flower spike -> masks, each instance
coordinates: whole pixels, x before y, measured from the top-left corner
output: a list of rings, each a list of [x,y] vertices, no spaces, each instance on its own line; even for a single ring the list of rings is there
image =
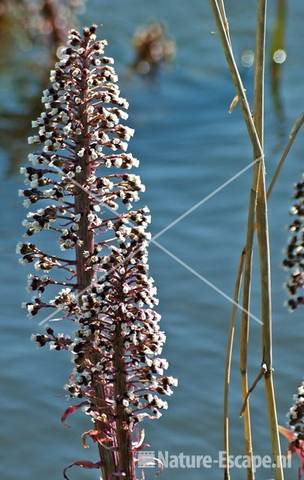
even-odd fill
[[[144,190],[140,177],[128,171],[140,163],[126,150],[135,130],[126,126],[128,102],[120,95],[112,58],[103,55],[107,41],[96,41],[95,24],[80,33],[73,29],[69,35],[68,46],[60,50],[58,62],[50,75],[50,87],[43,92],[44,112],[32,123],[37,132],[28,141],[38,148],[28,156],[30,166],[22,168],[27,188],[21,193],[26,207],[36,207],[35,211],[28,213],[24,224],[28,241],[17,246],[23,263],[33,263],[37,273],[29,277],[28,287],[34,294],[33,300],[24,306],[32,317],[45,311],[49,318],[56,314],[64,327],[71,320],[75,332],[56,333],[51,327],[34,337],[39,346],[49,345],[51,349],[69,351],[72,357],[73,368],[66,390],[70,397],[81,399],[80,404],[68,408],[63,415],[63,419],[80,408],[90,417],[94,425],[91,436],[98,445],[100,461],[93,465],[101,466],[103,479],[109,480],[116,476],[131,480],[136,478],[137,451],[134,439],[141,435],[140,422],[147,418],[156,420],[168,406],[161,396],[171,394],[178,381],[164,373],[169,363],[160,357],[165,337],[159,326],[160,315],[154,310],[158,302],[153,280],[149,275],[147,246],[151,237],[147,229],[151,220],[148,207],[134,209],[133,205]],[[58,246],[45,240],[46,249],[32,242],[39,232],[47,232],[58,237]]]
[[[290,214],[294,216],[294,220],[288,228],[292,235],[287,246],[285,258],[283,262],[284,267],[289,270],[290,274],[286,285],[288,293],[290,297],[288,301],[288,306],[291,311],[295,310],[299,305],[304,304],[304,296],[303,292],[304,282],[304,237],[303,233],[304,227],[304,180],[295,184],[295,191],[293,197],[296,201],[290,210]]]

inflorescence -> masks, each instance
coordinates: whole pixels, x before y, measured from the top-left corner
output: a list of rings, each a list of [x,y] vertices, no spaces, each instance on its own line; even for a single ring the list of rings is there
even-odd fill
[[[288,415],[288,421],[291,428],[295,435],[293,442],[293,444],[297,449],[301,443],[299,442],[304,440],[304,381],[299,386],[297,392],[294,396],[294,403],[289,410]]]
[[[286,285],[290,298],[288,302],[288,305],[291,310],[295,310],[299,305],[304,304],[304,293],[303,289],[304,285],[304,181],[295,184],[295,191],[293,197],[297,202],[291,207],[290,213],[296,218],[289,227],[289,230],[292,234],[287,247],[286,254],[283,264],[290,272],[290,274]]]
[[[39,203],[40,208],[27,214],[24,224],[29,241],[18,245],[22,263],[32,263],[37,273],[29,276],[28,287],[34,294],[33,300],[25,305],[29,315],[34,316],[43,311],[61,318],[63,327],[69,319],[74,327],[74,334],[57,333],[49,326],[44,332],[33,337],[39,346],[49,345],[50,349],[70,351],[74,368],[66,388],[70,397],[81,399],[81,407],[92,420],[95,428],[85,434],[98,442],[104,479],[110,478],[113,474],[129,479],[135,478],[136,454],[141,436],[139,422],[146,418],[157,419],[168,406],[162,395],[171,395],[177,380],[164,374],[168,366],[167,360],[160,358],[165,337],[159,326],[160,315],[154,309],[158,302],[153,280],[149,275],[147,248],[151,237],[147,229],[151,221],[148,207],[134,209],[133,205],[145,189],[139,176],[127,171],[138,166],[139,161],[126,151],[134,130],[120,123],[128,118],[126,111],[128,104],[120,95],[112,58],[104,56],[105,41],[96,41],[96,26],[84,29],[82,35],[73,29],[70,33],[67,48],[61,49],[58,62],[50,75],[51,86],[43,92],[42,100],[45,110],[32,124],[38,132],[29,138],[29,143],[37,146],[37,150],[29,155],[30,166],[20,169],[25,177],[26,188],[21,193],[25,207],[32,207]],[[41,231],[53,232],[57,237],[59,248],[53,244],[53,252],[49,252],[33,243],[33,238]]]

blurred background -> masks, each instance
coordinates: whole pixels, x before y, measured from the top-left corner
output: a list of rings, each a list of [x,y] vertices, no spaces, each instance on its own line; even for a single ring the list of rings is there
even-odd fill
[[[30,121],[40,112],[40,95],[47,84],[48,72],[69,25],[102,24],[98,35],[109,40],[108,54],[115,57],[122,93],[130,102],[130,126],[137,130],[129,150],[141,160],[140,172],[147,189],[145,200],[153,214],[152,234],[157,233],[251,162],[251,150],[238,106],[230,115],[228,109],[234,93],[208,3],[200,0],[179,1],[175,0],[115,0],[59,1],[26,1],[0,0],[0,197],[1,300],[0,397],[0,476],[2,480],[61,479],[63,467],[81,458],[95,459],[95,447],[83,452],[79,436],[87,426],[86,419],[77,414],[70,421],[71,428],[63,428],[59,418],[67,405],[62,388],[71,366],[66,356],[38,350],[29,338],[37,329],[37,322],[27,319],[19,305],[29,297],[25,290],[26,272],[18,263],[14,248],[22,234],[21,222],[25,214],[17,193],[22,184],[17,170],[26,160]],[[150,258],[152,273],[158,285],[163,328],[168,338],[165,354],[170,362],[172,375],[179,377],[180,385],[171,399],[169,409],[160,421],[146,425],[147,438],[153,450],[168,450],[170,454],[217,454],[222,448],[222,417],[225,346],[231,305],[228,301],[157,247],[151,246]],[[246,213],[251,177],[249,170],[158,239],[172,253],[228,295],[232,295],[237,262],[245,237]],[[266,90],[266,157],[269,180],[295,119],[304,110],[303,3],[299,0],[273,1],[269,5]],[[300,178],[303,168],[304,132],[300,133],[271,199],[269,208],[272,252],[274,320],[274,359],[279,421],[284,425],[293,394],[303,375],[303,356],[302,351],[303,313],[300,308],[291,316],[283,305],[286,295],[283,286],[286,275],[281,266],[287,235],[288,215],[294,183]],[[255,2],[226,0],[236,57],[250,99],[252,94],[255,17]],[[257,454],[270,453],[270,443],[267,432],[263,383],[255,389],[252,407],[254,422],[254,444]],[[239,417],[240,403],[238,357],[237,351],[234,356],[231,396],[232,433],[232,454],[243,454],[242,422]],[[209,470],[188,469],[165,470],[160,477],[164,480],[188,478],[192,480],[221,478],[222,473],[215,467]],[[251,328],[250,372],[253,379],[260,365],[260,326],[253,322]],[[96,472],[75,469],[70,475],[75,480],[96,478]],[[252,312],[259,317],[258,287],[253,283]],[[272,478],[271,470],[260,470],[259,479]],[[238,470],[233,473],[234,480],[244,478],[245,472]],[[154,478],[155,470],[146,470],[146,478]],[[295,478],[296,469],[286,472],[287,478]]]

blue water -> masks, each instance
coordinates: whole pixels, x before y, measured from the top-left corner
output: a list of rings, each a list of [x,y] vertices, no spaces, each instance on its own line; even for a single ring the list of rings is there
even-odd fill
[[[130,102],[130,123],[137,131],[130,150],[141,159],[141,175],[147,187],[145,198],[153,213],[152,233],[157,233],[251,162],[251,151],[239,108],[230,115],[226,112],[234,94],[215,30],[208,2],[190,0],[186,3],[174,0],[148,2],[140,0],[91,0],[82,19],[104,25],[101,35],[110,40],[109,53],[114,56],[121,79],[121,90]],[[62,478],[62,468],[75,460],[86,458],[95,459],[95,447],[83,452],[79,438],[87,426],[86,419],[76,414],[70,422],[71,428],[64,428],[60,423],[60,416],[67,405],[62,388],[71,366],[66,355],[38,350],[28,337],[36,328],[35,321],[27,319],[19,306],[27,297],[24,287],[26,271],[16,262],[15,247],[22,234],[21,222],[25,212],[16,193],[22,181],[16,174],[6,176],[11,167],[6,143],[0,147],[1,167],[1,203],[0,216],[1,281],[0,416],[0,480],[56,480]],[[152,450],[168,450],[170,454],[207,454],[216,456],[222,448],[222,415],[224,358],[230,308],[229,302],[154,244],[151,248],[151,268],[159,290],[160,310],[168,339],[165,353],[170,362],[172,374],[179,378],[180,385],[171,399],[169,409],[160,421],[146,425],[146,434]],[[247,200],[251,179],[248,171],[161,236],[158,241],[174,255],[228,295],[232,295],[237,262],[245,237]],[[279,422],[283,424],[295,390],[303,375],[302,335],[303,329],[303,309],[291,315],[283,306],[286,297],[283,285],[286,273],[281,268],[282,252],[287,240],[288,213],[293,184],[301,175],[303,168],[303,132],[299,136],[271,199],[269,208],[272,257],[274,328],[274,360]],[[269,180],[294,120],[304,109],[303,82],[303,3],[295,0],[288,5],[287,46],[288,58],[284,65],[281,92],[284,108],[284,117],[276,115],[270,91],[268,69],[266,97],[266,157]],[[127,66],[132,60],[130,40],[136,27],[152,20],[164,21],[177,43],[177,56],[174,64],[164,69],[156,80],[150,81],[127,74]],[[254,28],[255,2],[230,0],[228,4],[237,60],[244,49],[254,48]],[[252,402],[254,446],[258,454],[270,453],[263,383],[256,388]],[[232,450],[234,454],[242,454],[242,422],[238,415],[240,406],[238,355],[234,354],[231,392]],[[211,469],[165,470],[160,477],[166,480],[188,478],[192,480],[222,478],[222,473],[215,467]],[[1,80],[0,103],[13,111],[20,109],[9,79],[18,77],[16,64]],[[253,380],[260,364],[260,326],[253,321],[251,325],[250,375]],[[252,69],[240,68],[250,97],[252,93]],[[73,479],[97,478],[95,471],[75,471],[70,472]],[[22,145],[17,159],[26,159],[26,140],[12,137],[11,148],[18,142]],[[259,317],[258,288],[256,281],[253,287],[252,312]],[[260,470],[258,476],[263,479],[273,478],[271,470]],[[233,479],[244,479],[245,471],[235,470]],[[147,479],[154,478],[154,470],[146,471]],[[286,473],[287,478],[296,478],[294,470]],[[7,123],[2,122],[2,136]],[[270,9],[274,10],[275,2],[270,2]],[[270,11],[270,28],[274,20]]]

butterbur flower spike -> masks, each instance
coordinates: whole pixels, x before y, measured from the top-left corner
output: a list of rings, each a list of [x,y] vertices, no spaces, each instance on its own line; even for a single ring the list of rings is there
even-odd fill
[[[37,144],[37,150],[29,155],[30,166],[22,169],[27,187],[21,193],[26,207],[34,206],[41,201],[43,206],[28,214],[24,224],[29,241],[18,245],[22,263],[33,263],[37,274],[29,276],[28,288],[35,293],[33,300],[25,305],[29,315],[34,316],[43,311],[48,317],[50,313],[63,320],[59,324],[65,326],[70,319],[75,332],[72,336],[56,332],[50,327],[34,337],[39,346],[49,345],[51,349],[68,351],[72,354],[73,370],[66,388],[70,397],[80,399],[71,405],[62,416],[63,421],[72,413],[80,409],[91,418],[94,427],[85,434],[84,445],[90,439],[98,445],[100,461],[93,465],[101,465],[103,480],[110,480],[114,477],[132,480],[136,478],[138,439],[142,437],[141,421],[160,417],[167,404],[161,397],[172,393],[172,387],[178,385],[175,378],[164,375],[168,365],[166,360],[160,357],[165,337],[159,326],[160,317],[154,308],[157,303],[155,286],[149,274],[147,249],[150,237],[147,228],[151,220],[147,207],[134,209],[133,205],[144,188],[138,176],[127,171],[138,166],[138,160],[125,151],[134,131],[122,123],[127,117],[128,103],[120,95],[112,58],[104,56],[105,41],[96,41],[95,26],[83,29],[82,34],[74,30],[70,32],[68,46],[61,50],[59,61],[50,75],[51,85],[43,94],[44,111],[32,125],[38,132],[28,139],[30,144]],[[48,231],[57,237],[61,252],[47,252],[32,241],[39,231]],[[49,289],[57,291],[52,300],[44,300],[44,292]],[[82,461],[74,464],[84,468],[89,462]]]
[[[294,220],[288,228],[292,235],[287,246],[285,258],[283,262],[284,267],[289,270],[290,274],[286,284],[287,290],[290,297],[287,303],[291,311],[295,310],[299,305],[304,304],[304,234],[304,181],[295,184],[295,191],[293,197],[295,199],[295,203],[291,208],[290,213],[294,216]]]
[[[280,433],[289,441],[288,448],[288,455],[296,454],[298,456],[300,464],[299,469],[299,478],[303,477],[304,471],[304,381],[302,384],[298,386],[297,392],[294,396],[294,402],[289,410],[288,415],[288,420],[289,428],[283,427],[279,427]]]

